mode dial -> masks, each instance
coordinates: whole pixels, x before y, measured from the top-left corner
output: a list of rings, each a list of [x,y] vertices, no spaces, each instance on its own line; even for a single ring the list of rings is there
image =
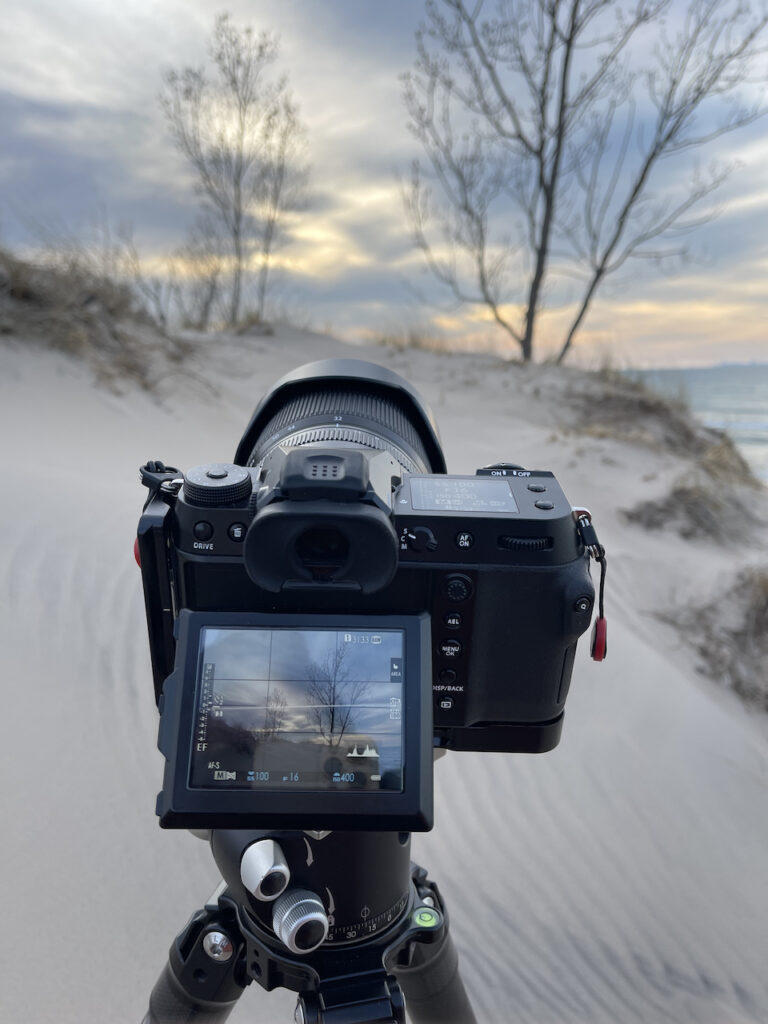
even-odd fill
[[[246,468],[230,464],[210,464],[192,468],[184,475],[183,490],[184,496],[189,503],[200,506],[224,506],[249,498],[252,488],[251,475]]]

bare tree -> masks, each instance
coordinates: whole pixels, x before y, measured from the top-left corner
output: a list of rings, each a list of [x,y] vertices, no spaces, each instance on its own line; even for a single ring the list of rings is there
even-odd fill
[[[162,276],[155,277],[147,274],[134,241],[132,225],[128,222],[114,224],[106,209],[99,209],[90,224],[76,228],[63,222],[39,221],[31,217],[27,219],[30,232],[39,238],[42,248],[38,257],[40,263],[60,274],[62,282],[69,281],[67,300],[71,301],[73,294],[85,288],[84,303],[95,308],[99,306],[113,315],[128,315],[134,318],[151,319],[161,331],[165,332],[175,287],[174,267],[171,263]]]
[[[260,738],[266,740],[277,737],[283,729],[287,700],[282,690],[275,688],[269,692],[266,705],[264,726],[260,732]]]
[[[344,664],[346,651],[343,647],[328,654],[322,663],[312,663],[307,669],[307,677],[310,681],[307,696],[312,708],[311,713],[322,737],[332,746],[338,747],[344,735],[354,724],[354,709],[368,693],[369,685],[367,681],[350,679],[350,673]]]
[[[750,123],[765,112],[761,103],[745,104],[738,93],[753,72],[768,14],[753,14],[747,0],[691,0],[685,10],[667,0],[498,0],[495,15],[484,15],[485,0],[427,0],[427,20],[418,31],[415,69],[404,76],[404,93],[411,129],[426,151],[428,171],[416,160],[404,197],[415,237],[433,274],[459,302],[485,306],[528,361],[532,358],[539,315],[549,301],[575,309],[560,344],[559,361],[568,351],[602,282],[633,258],[665,262],[686,253],[680,238],[712,216],[712,210],[692,213],[726,178],[733,165],[682,169],[668,162]],[[563,286],[565,280],[577,281],[568,303]]]
[[[186,271],[184,286],[180,288],[179,297],[183,323],[203,332],[208,329],[212,315],[221,298],[221,283],[225,273],[227,254],[227,239],[222,236],[219,221],[204,210],[190,232],[187,242],[178,249],[178,259]]]
[[[299,119],[297,108],[287,96],[282,95],[274,112],[273,122],[265,136],[265,164],[268,169],[261,195],[259,231],[259,268],[257,282],[257,315],[260,320],[264,319],[268,280],[273,252],[281,238],[281,219],[284,211],[299,208],[303,203],[308,177],[308,169],[304,159],[305,139],[303,127]]]
[[[179,273],[176,259],[172,258],[166,260],[164,270],[154,274],[148,272],[136,246],[131,224],[118,227],[117,239],[121,249],[128,279],[132,282],[133,287],[148,312],[162,331],[167,331],[180,297]]]
[[[209,211],[219,219],[229,240],[232,265],[232,284],[228,319],[233,326],[239,319],[245,270],[253,261],[259,266],[258,313],[263,318],[270,269],[284,213],[298,202],[308,174],[301,158],[305,133],[297,108],[290,95],[286,76],[270,80],[268,72],[278,56],[278,39],[266,31],[256,35],[250,27],[238,30],[224,13],[216,19],[210,45],[213,76],[200,67],[167,72],[159,100],[176,144],[197,173],[199,190]]]

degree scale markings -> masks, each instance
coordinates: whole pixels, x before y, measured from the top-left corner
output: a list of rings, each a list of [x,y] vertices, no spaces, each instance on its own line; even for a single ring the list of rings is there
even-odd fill
[[[359,919],[355,922],[334,924],[329,929],[327,941],[336,943],[354,940],[361,935],[372,935],[387,928],[391,924],[397,920],[405,909],[408,902],[408,895],[404,894],[390,908],[375,916],[371,916],[370,908],[366,907],[362,908]]]

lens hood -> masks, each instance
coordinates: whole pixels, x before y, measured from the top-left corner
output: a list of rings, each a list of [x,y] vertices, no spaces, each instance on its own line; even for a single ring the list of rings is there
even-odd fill
[[[373,438],[381,438],[385,447],[393,446],[403,451],[413,465],[405,467],[417,472],[446,473],[446,466],[433,413],[419,393],[400,375],[380,365],[353,358],[335,358],[305,364],[280,379],[260,401],[236,451],[234,462],[242,466],[257,464],[276,444],[304,427],[327,423],[328,427],[337,429],[340,421],[346,428],[367,431]],[[356,401],[352,410],[344,396],[370,399],[364,402]],[[324,404],[313,401],[321,392],[326,400]],[[290,414],[281,417],[280,412],[290,406]],[[317,436],[318,441],[333,439]]]

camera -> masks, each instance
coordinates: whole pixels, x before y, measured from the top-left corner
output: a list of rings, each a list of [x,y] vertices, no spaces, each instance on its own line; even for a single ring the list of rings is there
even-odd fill
[[[259,403],[230,463],[206,464],[181,472],[152,462],[141,469],[150,493],[138,529],[137,555],[142,572],[156,698],[161,714],[159,745],[167,762],[157,810],[163,827],[424,830],[432,826],[432,767],[434,750],[545,752],[559,742],[578,637],[590,626],[595,596],[583,534],[553,473],[502,462],[479,468],[474,475],[448,475],[434,416],[409,382],[384,367],[354,359],[329,359],[302,366],[277,382]]]

